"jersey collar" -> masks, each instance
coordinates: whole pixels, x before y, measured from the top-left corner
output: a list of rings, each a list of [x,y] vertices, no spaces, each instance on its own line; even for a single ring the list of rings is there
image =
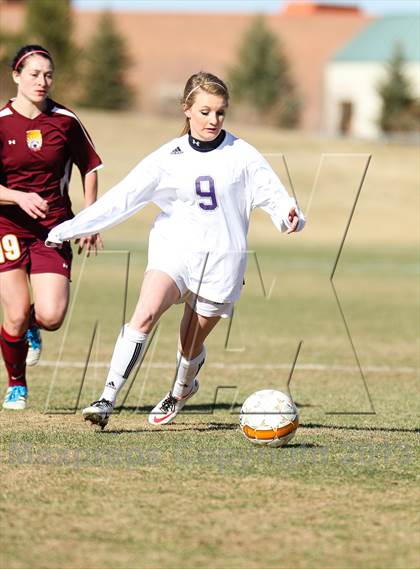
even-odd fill
[[[197,139],[192,136],[190,132],[188,134],[188,140],[191,147],[195,150],[199,152],[208,152],[213,150],[219,147],[224,140],[226,135],[226,131],[222,130],[219,134],[214,140],[210,141],[202,141]]]
[[[46,99],[46,103],[44,111],[43,111],[33,119],[31,119],[20,113],[11,105],[15,101],[16,97],[12,97],[8,102],[6,106],[16,115],[21,117],[27,120],[35,120],[39,118],[40,116],[44,115],[48,115],[52,112],[51,111],[56,104],[53,100],[47,97]]]

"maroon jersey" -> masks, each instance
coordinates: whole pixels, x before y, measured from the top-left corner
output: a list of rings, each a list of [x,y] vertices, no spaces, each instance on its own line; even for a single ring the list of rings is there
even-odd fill
[[[47,98],[47,110],[35,118],[30,119],[18,113],[12,106],[10,101],[0,111],[0,184],[10,189],[38,193],[50,204],[46,219],[33,219],[16,205],[0,205],[0,236],[11,233],[19,237],[35,237],[44,240],[50,228],[74,216],[68,191],[73,162],[75,163],[83,176],[90,172],[99,168],[102,164],[89,136],[81,123],[74,113],[51,100]]]

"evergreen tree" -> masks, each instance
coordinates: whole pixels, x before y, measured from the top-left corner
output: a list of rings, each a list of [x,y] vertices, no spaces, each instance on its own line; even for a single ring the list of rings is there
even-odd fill
[[[256,110],[258,115],[281,126],[292,127],[299,123],[300,105],[290,73],[288,62],[275,36],[268,28],[263,16],[259,15],[254,18],[244,36],[238,54],[238,64],[230,71],[230,78],[233,94],[238,101],[243,101]]]
[[[38,43],[44,46],[52,54],[56,67],[54,86],[54,91],[58,96],[65,95],[67,101],[72,98],[76,83],[75,76],[77,72],[78,54],[72,40],[72,34],[73,26],[71,13],[70,0],[28,0],[27,5],[25,26],[26,30],[27,43]]]
[[[130,60],[127,54],[124,40],[116,31],[111,14],[106,12],[102,14],[99,24],[98,30],[86,52],[87,63],[84,75],[84,92],[80,102],[83,106],[117,110],[129,108],[133,100],[133,89],[126,83],[125,74],[130,64]]]
[[[418,119],[419,102],[415,100],[411,93],[411,86],[404,72],[405,57],[402,49],[400,45],[396,44],[393,54],[387,65],[387,77],[380,85],[378,91],[382,99],[382,107],[380,119],[380,123],[381,129],[385,132],[407,131],[414,130],[419,128]]]
[[[24,40],[21,34],[12,34],[8,33],[3,30],[0,30],[0,99],[0,106],[2,106],[7,100],[16,95],[16,86],[12,79],[12,72],[11,63],[17,51],[23,44]]]

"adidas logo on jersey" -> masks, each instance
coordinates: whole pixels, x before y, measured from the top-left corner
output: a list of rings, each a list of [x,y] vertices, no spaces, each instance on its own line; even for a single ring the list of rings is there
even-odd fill
[[[183,152],[178,145],[176,148],[172,150],[170,154],[182,154]]]

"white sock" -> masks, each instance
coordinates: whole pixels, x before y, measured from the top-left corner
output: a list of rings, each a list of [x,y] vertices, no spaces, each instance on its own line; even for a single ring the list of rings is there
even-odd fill
[[[147,340],[148,334],[136,330],[126,324],[121,330],[115,345],[105,386],[100,399],[104,398],[114,404],[118,393],[122,388],[139,359],[143,356]]]
[[[192,384],[200,369],[204,363],[206,355],[206,351],[204,346],[202,352],[197,357],[192,360],[188,360],[186,359],[178,353],[177,362],[178,360],[178,366],[176,379],[172,391],[172,395],[180,400],[191,391]]]

